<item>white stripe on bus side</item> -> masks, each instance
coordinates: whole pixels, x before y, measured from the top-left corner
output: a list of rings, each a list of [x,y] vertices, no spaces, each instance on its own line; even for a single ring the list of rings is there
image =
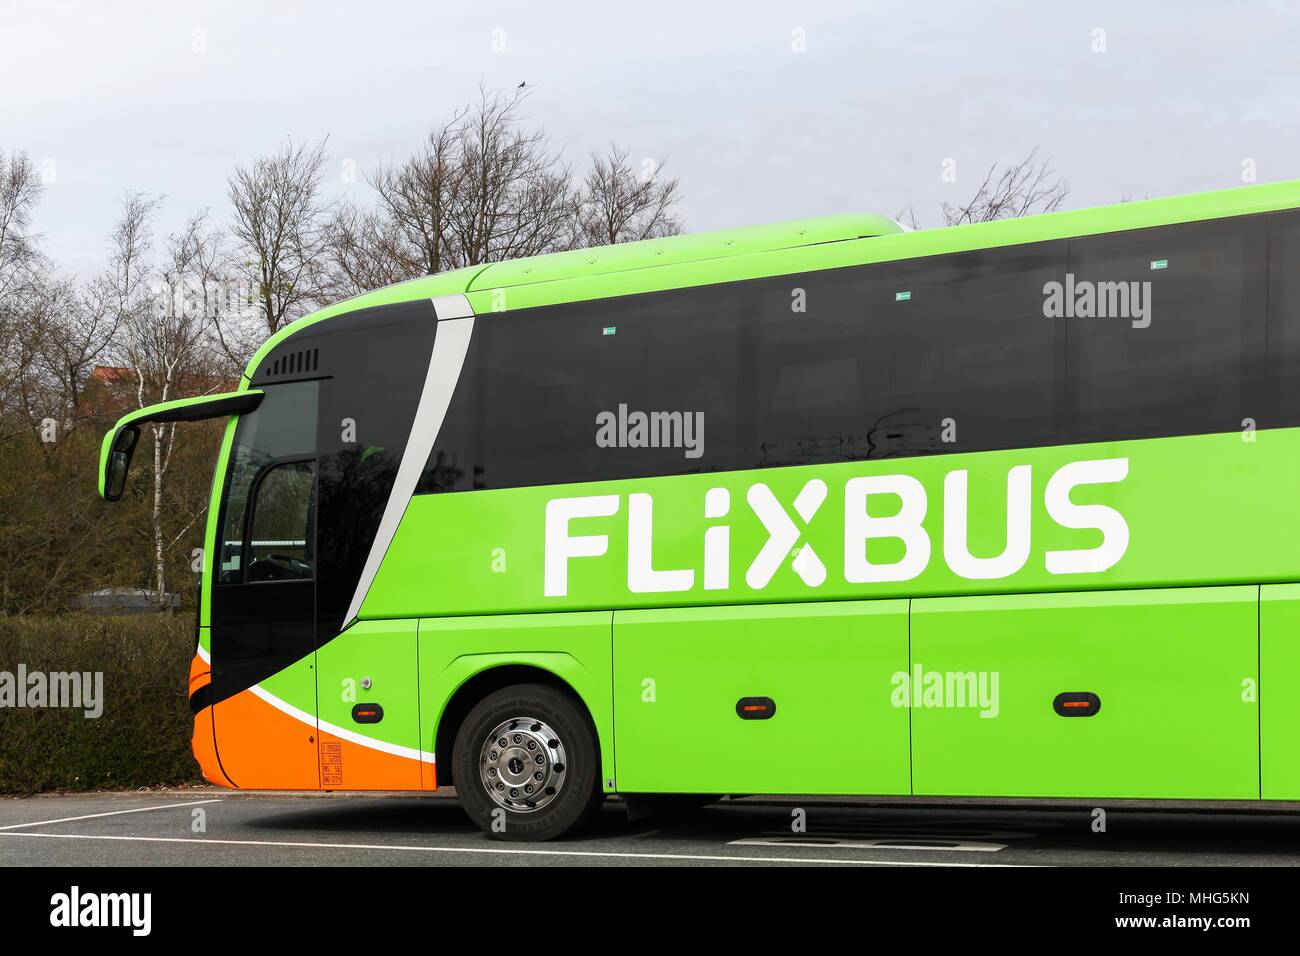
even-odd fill
[[[358,745],[389,754],[425,763],[436,764],[436,758],[434,752],[428,752],[372,738],[325,721],[320,721],[317,717],[299,709],[272,694],[260,685],[254,685],[248,690],[261,700],[288,716],[318,730]]]
[[[466,356],[474,325],[474,313],[465,295],[435,297],[432,302],[439,321],[429,366],[410,435],[374,541],[344,620],[345,628],[355,621],[414,491],[438,436]]]

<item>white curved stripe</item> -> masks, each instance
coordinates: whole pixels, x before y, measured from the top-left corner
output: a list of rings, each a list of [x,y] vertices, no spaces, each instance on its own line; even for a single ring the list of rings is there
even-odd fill
[[[355,621],[419,480],[442,425],[463,365],[473,331],[474,315],[464,295],[438,297],[432,300],[439,322],[421,396],[399,468],[373,543],[344,620],[345,628]]]
[[[436,762],[434,753],[390,743],[365,736],[325,721],[320,721],[313,715],[299,709],[272,694],[259,685],[253,685],[250,689],[257,697],[283,713],[320,731],[358,745],[393,755],[432,764]]]
[[[431,298],[432,303],[439,321],[470,317],[475,314],[466,296],[462,294],[454,294]]]
[[[197,646],[197,656],[205,663],[211,665],[211,660],[210,653],[203,646],[201,642]]]

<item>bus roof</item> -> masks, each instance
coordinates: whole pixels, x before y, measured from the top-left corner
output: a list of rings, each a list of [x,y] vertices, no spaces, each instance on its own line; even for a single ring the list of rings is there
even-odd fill
[[[1247,186],[1188,195],[1136,201],[1022,217],[905,232],[895,221],[875,214],[840,215],[763,226],[680,236],[549,254],[487,265],[478,271],[463,291],[473,292],[676,264],[779,251],[857,239],[897,237],[887,244],[907,252],[899,258],[989,246],[1008,245],[1208,219],[1222,218],[1300,206],[1300,179],[1271,184]]]
[[[411,280],[356,296],[300,319],[270,338],[249,362],[245,382],[265,356],[289,335],[326,318],[365,308],[454,294],[473,294],[471,301],[507,288],[518,290],[507,297],[512,310],[551,301],[544,284],[568,279],[593,280],[576,298],[632,293],[663,287],[652,278],[657,267],[687,266],[690,275],[681,277],[686,286],[875,261],[886,261],[1259,213],[1300,207],[1300,179],[1187,195],[1135,201],[1033,216],[905,232],[894,220],[874,214],[849,214],[723,231],[685,235],[562,252],[471,267]],[[808,253],[813,245],[826,247],[813,264]]]
[[[696,234],[689,234],[541,255],[491,264],[478,273],[470,285],[469,291],[512,287],[527,284],[713,259],[900,233],[905,231],[893,220],[875,214],[845,214],[767,225]]]

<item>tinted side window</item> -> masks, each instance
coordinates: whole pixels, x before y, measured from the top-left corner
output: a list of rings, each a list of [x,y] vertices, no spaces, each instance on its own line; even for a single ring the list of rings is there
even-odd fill
[[[789,277],[764,302],[758,315],[757,382],[758,452],[745,466],[788,465],[1015,447],[1059,443],[1063,332],[1042,316],[1043,284],[1059,275],[1065,259],[1063,242],[879,264]],[[806,313],[800,314],[789,305],[795,288],[806,293]]]
[[[708,471],[735,467],[741,424],[739,389],[741,311],[734,293],[723,286],[485,315],[476,319],[473,343],[443,427],[420,484],[419,492],[511,487]]]
[[[391,491],[410,434],[428,370],[437,321],[432,306],[427,301],[369,309],[323,323],[319,344],[323,366],[328,359],[335,375],[322,383],[319,434],[317,592],[320,638],[324,642],[336,634],[359,579]]]
[[[424,493],[1013,448],[1235,430],[1246,417],[1300,421],[1300,373],[1287,378],[1284,369],[1300,368],[1300,321],[1285,326],[1278,309],[1300,313],[1300,268],[1274,279],[1274,360],[1270,380],[1263,360],[1267,293],[1267,216],[973,251],[479,317],[465,371],[418,490]],[[616,414],[622,441],[625,413],[658,411],[704,414],[702,452],[696,460],[676,448],[601,447],[592,434],[599,414]],[[1300,220],[1293,216],[1273,259],[1300,258]],[[1118,309],[1121,314],[1085,317],[1075,308],[1084,288],[1092,288],[1092,309]]]
[[[1300,425],[1300,212],[1288,211],[1271,215],[1271,229],[1269,274],[1268,363],[1266,377],[1267,398],[1263,402],[1269,410],[1260,418],[1259,427]]]
[[[1261,414],[1254,397],[1265,326],[1267,228],[1260,217],[1178,225],[1075,239],[1070,242],[1069,270],[1078,296],[1094,295],[1096,312],[1107,299],[1106,315],[1061,319],[1068,326],[1071,388],[1075,404],[1070,436],[1077,442],[1238,431],[1244,418]],[[1130,300],[1128,314],[1114,315],[1119,310],[1125,296]]]
[[[738,467],[763,467],[819,463],[879,457],[879,427],[889,416],[891,407],[892,345],[887,320],[868,308],[871,285],[866,269],[858,268],[800,275],[763,283],[752,312],[756,335],[754,387],[755,435]]]
[[[1043,315],[1043,286],[1060,275],[1065,253],[1062,242],[977,251],[879,266],[868,291],[869,312],[889,328],[892,344],[890,410],[878,427],[877,458],[1050,445],[1066,440],[1061,430],[1062,330]]]
[[[1062,331],[1042,316],[1042,285],[1062,272],[1064,245],[1054,244],[821,272],[482,316],[451,407],[418,489],[422,493],[742,469],[1040,444],[1061,441],[1058,413]],[[652,447],[637,447],[632,415],[666,412],[703,425],[693,447]],[[616,422],[618,446],[597,440],[601,415]]]
[[[427,461],[416,490],[417,494],[463,491],[484,487],[481,480],[482,468],[480,464],[481,443],[480,438],[482,379],[480,372],[483,360],[483,331],[487,317],[482,316],[475,319],[475,326],[457,383],[433,449]]]

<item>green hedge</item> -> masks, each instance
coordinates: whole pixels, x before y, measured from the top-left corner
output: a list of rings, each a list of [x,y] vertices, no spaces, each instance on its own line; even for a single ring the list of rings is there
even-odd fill
[[[0,671],[17,676],[20,663],[29,672],[103,672],[102,715],[88,719],[80,709],[37,709],[0,706],[0,793],[31,793],[53,790],[94,790],[185,785],[202,782],[190,749],[192,722],[187,699],[188,671],[194,648],[193,618],[188,614],[109,617],[71,614],[51,617],[0,618]]]

